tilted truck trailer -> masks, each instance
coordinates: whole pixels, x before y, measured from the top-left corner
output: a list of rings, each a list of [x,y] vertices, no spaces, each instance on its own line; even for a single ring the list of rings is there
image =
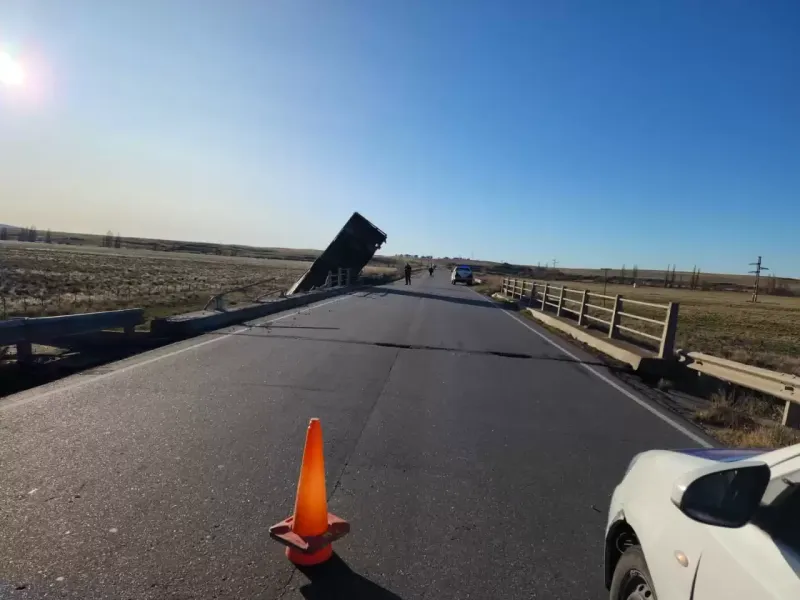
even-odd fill
[[[387,240],[387,235],[356,211],[350,218],[328,247],[314,262],[310,268],[288,291],[288,295],[300,292],[304,292],[324,286],[329,273],[336,273],[338,269],[349,269],[354,278],[369,262],[377,251]]]

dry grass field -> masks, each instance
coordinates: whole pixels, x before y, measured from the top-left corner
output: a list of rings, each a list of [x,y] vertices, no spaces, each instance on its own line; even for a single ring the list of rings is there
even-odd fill
[[[792,445],[800,442],[800,431],[781,426],[780,421],[781,405],[768,399],[746,394],[734,394],[732,389],[726,393],[721,391],[712,395],[707,406],[696,411],[693,418],[696,423],[727,446],[740,447],[772,448]]]
[[[278,258],[271,259],[190,253],[32,243],[0,242],[0,317],[56,315],[135,307],[145,308],[147,318],[201,309],[211,296],[222,291],[259,282],[257,286],[227,299],[230,305],[284,292],[309,266],[311,262]],[[367,268],[368,272],[394,271],[392,266],[376,265]]]
[[[699,275],[699,282],[698,289],[706,291],[741,291],[752,290],[754,279],[752,275],[742,274],[705,273],[701,271]],[[575,269],[558,267],[559,278],[574,281],[593,280],[600,283],[604,275],[602,270],[594,269]],[[665,270],[650,270],[640,269],[637,273],[637,281],[662,288],[666,274]],[[692,276],[692,272],[682,271],[675,271],[675,287],[688,287]],[[788,278],[778,278],[777,282],[793,292],[800,293],[800,280]],[[610,281],[617,283],[622,281],[623,274],[620,269],[610,269],[607,275]],[[624,278],[627,282],[631,282],[632,274],[631,264],[624,273]],[[765,273],[762,282],[762,290],[766,289],[769,273]]]
[[[206,242],[194,242],[148,238],[120,237],[119,241],[122,249],[198,255],[245,257],[268,259],[285,259],[311,262],[320,254],[320,250],[258,247],[229,244],[218,244]],[[68,248],[90,250],[104,247],[104,235],[80,233],[51,231],[50,236],[52,247],[64,249]],[[9,240],[16,240],[20,230],[16,227],[6,227]],[[47,238],[47,230],[36,230],[37,242],[44,242]],[[110,240],[115,241],[115,235]]]

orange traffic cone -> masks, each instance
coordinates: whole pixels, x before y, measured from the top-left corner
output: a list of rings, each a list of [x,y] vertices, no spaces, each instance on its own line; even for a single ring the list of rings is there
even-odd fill
[[[309,423],[298,485],[294,515],[272,526],[269,531],[272,538],[287,546],[286,555],[295,564],[307,566],[319,564],[329,559],[332,555],[331,543],[347,534],[350,529],[349,523],[329,513],[327,508],[322,431],[319,419],[313,418]]]

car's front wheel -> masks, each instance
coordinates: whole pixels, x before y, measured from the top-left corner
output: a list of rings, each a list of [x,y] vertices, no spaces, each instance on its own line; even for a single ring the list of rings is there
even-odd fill
[[[651,576],[643,553],[640,546],[631,546],[621,556],[616,566],[610,588],[609,600],[657,600]]]

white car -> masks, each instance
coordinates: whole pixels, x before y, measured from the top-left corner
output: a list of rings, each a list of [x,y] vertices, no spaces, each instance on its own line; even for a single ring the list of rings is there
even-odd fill
[[[451,282],[454,286],[457,282],[462,282],[469,286],[473,285],[474,278],[471,267],[465,265],[455,267],[451,274]]]
[[[706,449],[677,451],[654,450],[641,453],[634,458],[612,496],[605,537],[605,581],[612,600],[800,600],[800,448],[799,444],[774,451],[757,450]]]

